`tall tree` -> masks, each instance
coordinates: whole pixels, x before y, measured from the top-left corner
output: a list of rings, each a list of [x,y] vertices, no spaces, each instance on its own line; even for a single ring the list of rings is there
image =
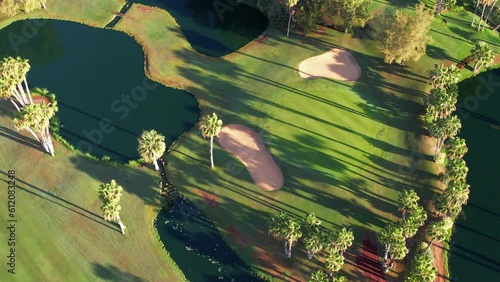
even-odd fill
[[[479,5],[485,0],[476,0],[475,10],[474,11],[474,15],[471,25],[473,28],[475,20],[477,16],[477,12]]]
[[[451,236],[451,232],[453,225],[453,219],[450,217],[444,217],[446,218],[432,222],[429,226],[427,230],[427,236],[431,239],[428,244],[426,248],[427,249],[429,249],[432,244],[436,241],[441,242],[447,239]]]
[[[481,2],[483,5],[483,7],[481,15],[479,19],[478,29],[477,30],[479,31],[481,27],[481,24],[484,19],[484,13],[486,9],[487,6],[491,5],[491,3],[495,0],[481,0]]]
[[[433,18],[432,12],[426,10],[424,2],[416,6],[416,14],[405,13],[401,10],[397,10],[395,14],[391,16],[386,15],[382,15],[376,19],[378,28],[376,32],[376,37],[382,44],[379,48],[384,55],[386,64],[395,62],[401,64],[406,61],[411,60],[416,61],[425,53],[427,44],[430,40],[428,34]]]
[[[215,167],[214,166],[213,155],[213,138],[218,136],[219,135],[222,128],[223,123],[221,119],[219,119],[215,112],[211,115],[207,115],[202,118],[199,125],[200,130],[203,137],[204,138],[210,138],[210,152],[211,168]]]
[[[476,44],[471,52],[473,54],[471,54],[476,60],[475,64],[474,65],[474,72],[476,72],[480,70],[483,66],[487,66],[485,67],[491,66],[494,62],[494,56],[492,51],[490,47],[485,42],[481,41],[477,43]]]
[[[329,282],[330,280],[330,279],[327,274],[320,269],[318,269],[318,270],[312,273],[309,282]]]
[[[298,26],[302,28],[305,34],[309,33],[315,29],[318,23],[323,21],[323,19],[327,13],[333,6],[333,1],[319,0],[303,0],[298,2],[298,8],[295,17],[295,21]]]
[[[405,189],[404,191],[399,194],[398,201],[399,210],[402,212],[402,216],[403,220],[405,219],[406,215],[407,212],[411,212],[412,211],[418,207],[418,202],[420,198],[414,190],[409,190]]]
[[[484,21],[484,23],[482,27],[482,30],[484,30],[487,24],[489,18],[492,12],[496,6],[497,0],[493,0],[490,6],[490,9]]]
[[[302,237],[302,234],[300,221],[286,214],[281,212],[271,218],[269,228],[269,234],[274,236],[283,238],[285,247],[285,253],[287,257],[291,257],[292,251],[292,244]]]
[[[467,147],[465,139],[458,137],[454,137],[452,138],[448,138],[445,143],[446,154],[449,159],[451,160],[462,159],[468,151],[468,147]]]
[[[320,219],[318,219],[315,215],[315,213],[310,213],[303,222],[302,224],[304,231],[305,232],[314,233],[319,232],[319,228],[321,224],[322,223]]]
[[[467,203],[469,196],[470,190],[470,186],[463,181],[456,182],[452,180],[448,185],[447,189],[444,190],[443,193],[437,196],[435,202],[435,206],[437,211],[439,215],[446,217],[456,217],[461,211],[463,206]]]
[[[409,271],[405,280],[407,282],[434,282],[437,276],[437,269],[434,267],[432,253],[425,251],[419,251],[415,256],[411,264],[410,272]]]
[[[109,182],[100,184],[98,192],[99,198],[102,203],[101,207],[101,211],[105,221],[115,221],[119,224],[122,234],[125,234],[125,227],[122,222],[119,214],[121,209],[121,207],[119,203],[121,199],[123,188],[114,179]]]
[[[427,213],[423,207],[418,205],[408,214],[408,215],[403,221],[400,225],[401,230],[402,228],[402,233],[405,238],[409,238],[414,237],[418,230],[424,223],[427,218]]]
[[[298,1],[299,0],[285,0],[285,2],[287,5],[289,16],[287,32],[287,37],[289,37],[289,34],[291,22],[294,11],[294,7],[297,5]]]
[[[466,178],[469,170],[464,159],[455,159],[453,160],[449,160],[449,161],[446,166],[446,168],[445,177],[447,181],[451,181],[460,182],[465,181]]]
[[[164,136],[154,130],[147,130],[142,132],[141,136],[138,139],[139,144],[138,147],[138,151],[141,157],[146,161],[154,164],[155,170],[159,170],[158,160],[164,153],[166,149],[165,138]]]
[[[443,119],[440,119],[433,123],[429,125],[428,129],[431,136],[437,139],[437,144],[435,152],[435,157],[440,152],[443,144],[447,138],[451,137],[455,137],[461,129],[461,122],[459,118],[455,115],[453,116],[449,116]]]
[[[403,235],[404,232],[400,225],[401,224],[391,223],[381,230],[378,235],[378,239],[380,243],[384,245],[384,255],[382,264],[384,272],[387,272],[392,266],[395,260],[401,259],[405,257],[408,252],[406,245],[405,237]]]
[[[11,101],[19,112],[19,108],[25,106],[26,104],[33,103],[27,82],[26,75],[30,68],[28,61],[19,57],[15,58],[11,57],[5,57],[0,64],[0,93],[3,99],[11,99]],[[17,104],[12,99],[13,96]]]
[[[427,108],[426,110],[430,112],[429,114],[432,114],[432,118],[431,123],[439,119],[443,119],[451,115],[456,109],[458,95],[457,95],[447,88],[433,88],[427,96],[425,100]]]
[[[322,234],[320,232],[316,231],[317,232],[310,232],[305,234],[303,240],[307,251],[307,255],[308,259],[312,259],[314,255],[320,252],[323,248],[325,244]]]
[[[54,116],[58,109],[56,104],[51,104],[39,103],[37,104],[29,104],[22,108],[20,112],[16,114],[13,120],[15,126],[17,130],[26,130],[30,132],[37,140],[41,142],[47,152],[53,156],[54,154],[54,149],[53,144],[50,133],[50,119]]]
[[[337,252],[331,251],[330,251],[325,261],[325,266],[329,273],[329,276],[332,277],[335,275],[333,274],[337,272],[342,268],[345,259],[343,255]]]
[[[344,30],[347,34],[347,32],[352,29],[354,23],[358,21],[363,27],[370,17],[370,14],[368,9],[371,4],[371,0],[344,0],[337,2],[339,6],[340,14],[344,22]]]
[[[430,71],[430,77],[428,81],[433,87],[438,88],[445,88],[451,84],[455,84],[459,82],[461,76],[460,71],[455,65],[451,65],[445,68],[444,65],[435,65],[434,69]]]

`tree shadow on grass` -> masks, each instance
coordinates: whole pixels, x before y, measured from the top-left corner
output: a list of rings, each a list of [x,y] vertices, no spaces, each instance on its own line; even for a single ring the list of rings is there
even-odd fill
[[[108,223],[103,220],[101,216],[80,206],[73,204],[75,203],[70,202],[43,189],[33,185],[17,177],[16,178],[16,188],[29,194],[35,196],[59,206],[75,213],[92,221],[96,223],[115,230],[120,231],[116,224]],[[0,170],[0,174],[7,176],[6,172]]]
[[[108,182],[114,179],[121,185],[126,192],[137,196],[147,205],[154,206],[158,206],[161,198],[159,186],[160,177],[145,171],[152,168],[147,167],[135,168],[122,167],[118,168],[96,161],[91,160],[78,156],[73,156],[70,160],[73,164],[76,170],[83,172],[102,183]]]
[[[11,140],[15,142],[23,145],[28,147],[45,153],[45,151],[41,145],[40,142],[35,141],[35,140],[28,137],[10,129],[6,127],[2,126],[0,126],[0,137],[3,137]]]
[[[93,263],[93,270],[95,275],[101,279],[105,281],[118,282],[146,282],[146,280],[139,277],[130,273],[125,272],[113,265],[104,265],[97,263]]]

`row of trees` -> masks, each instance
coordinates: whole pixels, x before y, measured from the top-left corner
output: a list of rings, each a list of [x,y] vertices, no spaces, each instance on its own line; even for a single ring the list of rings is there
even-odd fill
[[[22,11],[27,13],[34,10],[42,8],[46,9],[46,0],[0,0],[0,17],[7,17],[12,16]]]
[[[423,207],[418,204],[420,198],[414,190],[405,190],[399,195],[398,202],[399,209],[401,213],[401,221],[393,222],[389,223],[378,235],[378,240],[384,247],[384,255],[382,263],[383,272],[387,272],[391,268],[396,260],[401,260],[407,255],[409,251],[406,245],[406,239],[414,237],[419,229],[425,222],[427,218],[427,213]]]
[[[307,34],[315,29],[317,24],[325,22],[336,22],[336,18],[341,18],[343,22],[343,30],[347,32],[352,29],[354,25],[364,26],[371,16],[368,9],[371,4],[371,0],[337,0],[333,1],[329,0],[287,0],[283,1],[271,0],[257,0],[256,4],[261,10],[266,11],[270,19],[278,22],[278,24],[288,19],[288,24],[287,37],[289,32],[293,16],[295,24]]]
[[[471,26],[475,26],[474,25],[477,15],[478,10],[481,4],[482,8],[481,13],[479,18],[479,22],[477,28],[478,32],[480,30],[484,30],[486,26],[492,12],[495,8],[496,6],[497,0],[476,0],[476,4],[474,12],[474,16],[472,21]],[[487,9],[488,6],[490,8],[485,17],[485,12]]]
[[[55,99],[55,95],[51,93],[46,89],[36,88],[30,92],[26,76],[30,69],[28,60],[20,58],[6,57],[0,63],[0,97],[11,102],[17,111],[13,119],[16,130],[26,130],[32,134],[43,146],[46,151],[53,156],[54,154],[54,148],[50,133],[50,121],[58,110],[57,103]],[[45,97],[35,103],[32,95]]]
[[[353,231],[343,228],[337,232],[330,232],[321,229],[321,222],[313,213],[308,215],[305,219],[300,219],[285,213],[281,212],[270,218],[269,227],[269,234],[284,240],[285,255],[291,258],[292,250],[292,245],[301,238],[307,251],[307,255],[308,259],[312,259],[314,255],[318,254],[323,250],[326,254],[325,265],[328,275],[321,270],[314,272],[311,277],[311,281],[334,281],[345,281],[345,277],[336,275],[343,265],[345,260],[344,253],[353,243],[354,239]]]

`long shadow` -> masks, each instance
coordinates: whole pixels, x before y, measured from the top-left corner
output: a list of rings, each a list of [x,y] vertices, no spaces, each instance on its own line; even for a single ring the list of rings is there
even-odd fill
[[[31,188],[37,192],[35,192],[24,188],[18,184],[16,185],[16,189],[19,189],[28,193],[32,195],[48,201],[66,209],[82,216],[97,223],[115,230],[120,231],[116,224],[103,224],[101,216],[90,211],[86,209],[76,205],[66,200],[55,195],[18,178],[16,178],[16,182],[19,182]],[[7,173],[3,171],[0,171],[1,174],[7,175]],[[87,215],[79,211],[80,210],[90,215]],[[67,205],[64,205],[59,202],[61,202]]]
[[[476,230],[462,224],[458,223],[455,224],[459,229],[463,229],[469,232],[471,232],[479,235],[480,236],[484,237],[497,242],[500,243],[500,238],[497,238],[482,232]]]
[[[125,272],[121,270],[117,267],[113,265],[103,265],[95,262],[93,265],[93,271],[95,275],[104,281],[119,282],[147,282],[143,278],[137,276],[130,273]]]
[[[467,260],[478,265],[499,273],[500,273],[500,261],[487,257],[472,250],[455,244],[451,243],[452,248],[444,248],[453,255],[455,255]],[[461,252],[457,251],[458,248]],[[452,278],[451,281],[455,281]]]
[[[45,152],[42,147],[40,143],[8,128],[3,126],[0,126],[0,136],[7,138],[15,142],[23,145],[36,150],[43,152]]]

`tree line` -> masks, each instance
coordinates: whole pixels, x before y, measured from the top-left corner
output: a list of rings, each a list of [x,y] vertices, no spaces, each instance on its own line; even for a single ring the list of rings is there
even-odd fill
[[[34,10],[42,8],[46,10],[46,0],[0,0],[0,18],[13,16],[21,12],[28,13]]]

